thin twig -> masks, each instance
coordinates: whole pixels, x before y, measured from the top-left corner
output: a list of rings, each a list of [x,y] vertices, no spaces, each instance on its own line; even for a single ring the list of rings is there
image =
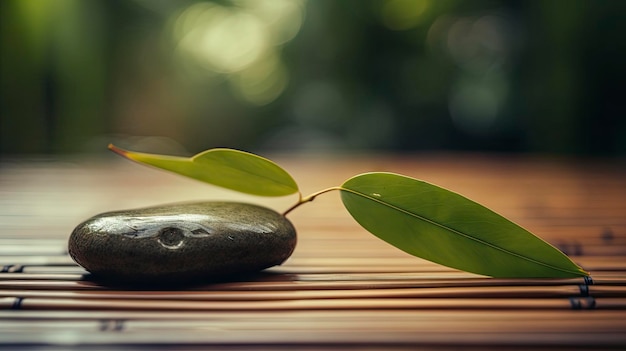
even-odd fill
[[[337,187],[333,187],[322,190],[314,193],[303,198],[301,194],[298,202],[286,210],[283,214],[283,216],[285,216],[293,210],[303,204],[309,202],[313,201],[316,197],[322,194],[335,190],[341,190],[342,188],[338,186]]]

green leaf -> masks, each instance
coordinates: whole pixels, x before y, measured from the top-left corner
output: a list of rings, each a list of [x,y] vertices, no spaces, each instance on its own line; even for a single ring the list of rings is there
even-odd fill
[[[190,158],[141,153],[124,150],[113,145],[109,145],[109,149],[124,157],[137,162],[166,170],[218,186],[250,194],[264,196],[284,196],[298,192],[298,186],[292,177],[283,169],[271,161],[256,155],[238,150],[226,149],[211,149],[198,154]]]
[[[453,192],[413,178],[391,173],[367,173],[350,178],[341,187],[341,198],[346,208],[360,225],[383,240],[408,253],[436,263],[473,273],[496,277],[521,277],[531,278],[548,277],[557,278],[588,276],[588,274],[557,249],[516,224],[481,205]]]

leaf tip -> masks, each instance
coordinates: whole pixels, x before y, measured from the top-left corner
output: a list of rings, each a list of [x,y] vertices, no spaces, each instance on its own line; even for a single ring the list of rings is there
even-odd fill
[[[128,151],[127,151],[116,146],[111,143],[108,145],[108,149],[119,155],[124,157],[126,158],[130,157],[128,155]]]

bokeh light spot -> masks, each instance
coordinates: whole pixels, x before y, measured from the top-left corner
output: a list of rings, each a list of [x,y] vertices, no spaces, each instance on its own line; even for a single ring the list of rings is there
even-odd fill
[[[181,35],[180,41],[181,47],[193,55],[200,61],[215,71],[227,73],[240,71],[256,61],[267,49],[268,41],[261,21],[253,15],[217,5],[207,4],[198,4],[189,8],[179,17],[180,25],[175,25],[177,34]]]
[[[300,29],[304,18],[304,6],[303,1],[299,0],[236,0],[235,3],[240,6],[247,9],[251,13],[258,17],[265,24],[266,28],[270,33],[270,40],[273,45],[279,45],[289,41],[294,38]]]
[[[237,74],[232,76],[231,82],[238,95],[246,101],[255,105],[265,105],[275,100],[284,90],[288,81],[288,74],[286,69],[276,56],[271,55],[267,57]]]
[[[419,24],[430,6],[430,0],[387,0],[384,4],[382,10],[383,22],[389,29],[396,30],[405,30],[413,28]]]
[[[233,0],[229,6],[206,2],[193,4],[173,17],[172,32],[177,45],[181,67],[192,69],[194,67],[203,68],[208,75],[222,74],[229,82],[236,96],[249,103],[256,105],[265,105],[275,100],[284,90],[288,81],[288,71],[280,59],[279,46],[294,38],[299,31],[304,17],[304,0]]]
[[[468,134],[481,136],[489,134],[498,116],[500,105],[499,97],[492,87],[485,85],[469,83],[460,83],[453,91],[449,101],[449,109],[452,120],[455,126]]]

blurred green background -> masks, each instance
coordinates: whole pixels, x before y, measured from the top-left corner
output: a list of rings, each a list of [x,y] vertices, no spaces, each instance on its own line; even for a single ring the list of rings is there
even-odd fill
[[[249,150],[302,151],[485,151],[614,156],[626,155],[626,44],[626,0],[546,0],[510,1],[478,0],[224,0],[220,1],[164,0],[1,0],[0,5],[1,56],[0,151],[3,155],[48,154],[103,151],[109,142],[154,152],[165,150],[187,154],[218,146]]]

